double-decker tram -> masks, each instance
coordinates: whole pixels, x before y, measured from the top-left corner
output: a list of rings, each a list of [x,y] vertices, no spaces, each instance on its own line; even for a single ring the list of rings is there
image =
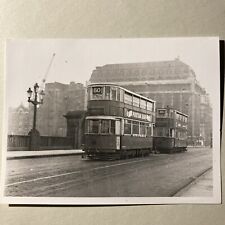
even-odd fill
[[[153,150],[153,126],[155,122],[155,101],[135,93],[124,88],[113,84],[90,84],[87,89],[88,93],[87,110],[87,115],[85,121],[85,139],[84,150],[86,156],[92,159],[119,159],[131,157],[146,156]]]
[[[160,152],[161,153],[170,153],[175,152],[186,151],[187,145],[187,138],[188,116],[185,114],[171,108],[167,107],[168,108],[158,108],[156,111],[156,120],[154,132],[154,150],[156,150]]]

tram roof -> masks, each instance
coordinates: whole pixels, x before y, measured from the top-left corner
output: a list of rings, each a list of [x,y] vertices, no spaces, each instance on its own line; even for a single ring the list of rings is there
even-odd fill
[[[114,116],[86,116],[86,119],[106,119],[115,120],[119,118],[120,118],[122,117]]]
[[[88,87],[93,86],[100,85],[107,86],[111,86],[120,87],[118,88],[122,89],[127,92],[141,98],[155,103],[156,101],[154,100],[139,94],[135,92],[129,90],[119,85],[110,83],[91,83],[93,84],[89,84]]]

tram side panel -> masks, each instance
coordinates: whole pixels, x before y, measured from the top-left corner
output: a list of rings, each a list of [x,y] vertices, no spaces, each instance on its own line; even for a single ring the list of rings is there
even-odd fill
[[[121,139],[121,149],[124,150],[141,149],[145,149],[152,150],[153,146],[153,138],[151,137],[138,137],[122,136]]]

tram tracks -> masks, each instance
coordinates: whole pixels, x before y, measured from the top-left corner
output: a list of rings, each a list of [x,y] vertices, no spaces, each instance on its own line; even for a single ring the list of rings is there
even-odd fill
[[[167,155],[154,155],[144,158],[139,158],[109,162],[95,162],[86,160],[82,161],[82,166],[72,171],[45,176],[35,177],[35,178],[12,182],[6,185],[6,196],[18,196],[35,197],[39,196],[46,197],[84,197],[93,196],[97,197],[101,195],[100,189],[104,187],[104,192],[101,194],[108,197],[113,196],[124,196],[124,194],[131,194],[136,193],[141,196],[155,196],[158,188],[162,190],[157,192],[162,193],[166,192],[166,196],[170,196],[175,193],[174,189],[178,190],[183,184],[191,181],[196,172],[194,168],[199,165],[199,160],[195,153],[183,153],[185,154],[177,153],[179,154]],[[199,167],[198,172],[210,164],[210,158],[206,155],[199,153],[198,156],[202,155],[201,160],[205,162],[205,165]],[[182,165],[185,176],[181,177],[179,172],[177,175],[177,168],[181,168]],[[137,192],[138,188],[143,187],[146,186],[145,192],[141,193]],[[171,181],[169,180],[177,180],[179,183]],[[114,186],[114,192],[109,192],[108,189],[112,191]],[[68,171],[68,167],[63,169]],[[180,178],[175,178],[178,174]],[[137,183],[141,183],[139,187]],[[163,188],[165,184],[167,188]],[[151,190],[147,190],[148,186]],[[169,187],[167,182],[170,182]]]

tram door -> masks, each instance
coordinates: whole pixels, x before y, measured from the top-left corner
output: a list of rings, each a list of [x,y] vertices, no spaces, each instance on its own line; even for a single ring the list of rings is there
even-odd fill
[[[121,141],[120,137],[121,139],[121,122],[118,118],[118,120],[116,120],[115,128],[116,142],[116,149],[119,150],[120,150]]]

